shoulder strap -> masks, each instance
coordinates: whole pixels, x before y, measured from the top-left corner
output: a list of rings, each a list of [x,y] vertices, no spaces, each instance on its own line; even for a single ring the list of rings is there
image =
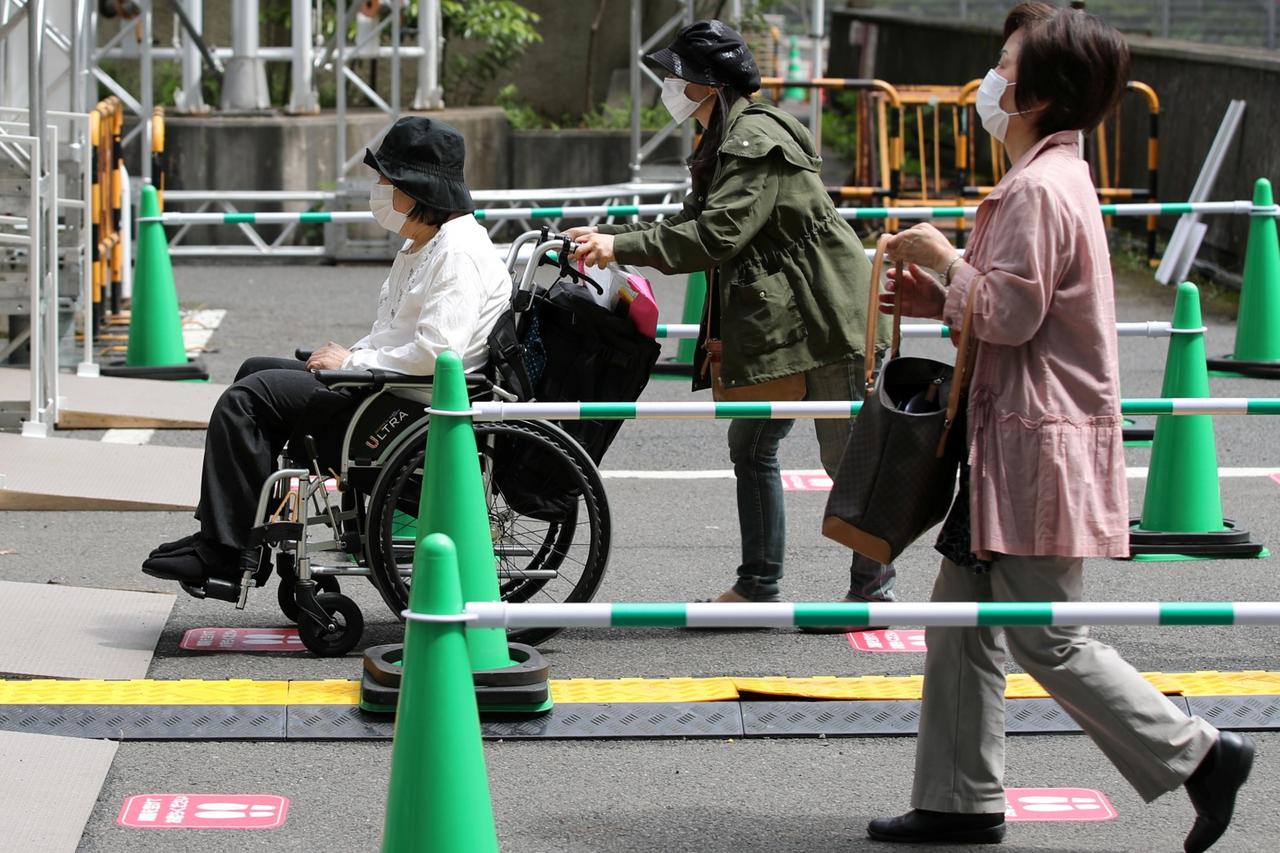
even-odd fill
[[[948,400],[942,433],[935,453],[939,459],[944,456],[951,429],[958,415],[964,394],[970,382],[977,350],[972,334],[972,318],[977,291],[985,280],[981,275],[973,279],[966,303],[952,383]]]

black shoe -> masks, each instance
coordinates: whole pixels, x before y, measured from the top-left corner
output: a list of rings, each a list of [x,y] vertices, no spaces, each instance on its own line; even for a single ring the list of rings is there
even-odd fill
[[[914,809],[898,817],[877,819],[868,823],[867,834],[873,840],[896,843],[979,844],[993,844],[1002,842],[1006,830],[1004,813],[949,813]]]
[[[230,580],[239,579],[241,572],[239,565],[239,550],[209,542],[197,536],[193,543],[159,555],[154,554],[142,563],[142,572],[157,578],[199,585],[207,578],[214,577]]]
[[[163,543],[157,547],[150,553],[149,557],[157,557],[169,553],[193,547],[200,538],[202,534],[198,531],[174,541]]]
[[[1185,785],[1197,817],[1184,843],[1185,853],[1200,853],[1210,848],[1225,832],[1231,820],[1238,791],[1248,779],[1255,753],[1255,742],[1248,736],[1222,730],[1217,741]]]

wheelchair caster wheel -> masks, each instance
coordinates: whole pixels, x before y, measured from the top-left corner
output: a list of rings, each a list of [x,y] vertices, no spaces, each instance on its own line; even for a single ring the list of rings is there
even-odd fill
[[[318,656],[335,657],[344,655],[353,649],[361,638],[364,626],[363,615],[354,601],[338,593],[325,592],[317,595],[316,600],[320,607],[329,616],[329,624],[322,624],[312,617],[303,615],[298,624],[299,636],[305,647]]]
[[[281,577],[277,590],[278,604],[284,616],[292,622],[297,623],[299,618],[299,610],[296,600],[296,586],[293,580]],[[331,575],[317,575],[312,577],[316,581],[318,592],[329,593],[340,593],[340,584],[337,578]]]

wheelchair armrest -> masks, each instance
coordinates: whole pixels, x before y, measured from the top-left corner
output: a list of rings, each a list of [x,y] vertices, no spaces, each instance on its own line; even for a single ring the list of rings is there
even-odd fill
[[[296,348],[295,350],[294,357],[298,360],[304,362],[309,360],[314,351],[313,349]]]
[[[379,390],[385,387],[409,387],[430,388],[433,383],[433,377],[429,375],[409,375],[374,369],[366,370],[316,370],[312,371],[318,380],[328,386],[342,385],[367,387],[373,390]],[[469,392],[480,392],[492,390],[493,384],[484,374],[465,374],[466,385]]]
[[[383,383],[375,371],[367,370],[336,370],[321,369],[311,371],[319,381],[327,386],[342,385],[353,385],[382,387]]]

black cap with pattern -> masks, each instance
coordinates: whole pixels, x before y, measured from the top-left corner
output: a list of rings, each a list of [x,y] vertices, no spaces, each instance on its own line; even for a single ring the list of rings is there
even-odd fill
[[[723,22],[714,19],[698,21],[682,29],[669,47],[647,55],[644,59],[686,81],[704,85],[730,88],[744,95],[753,93],[760,88],[760,76],[755,60],[741,35]]]

